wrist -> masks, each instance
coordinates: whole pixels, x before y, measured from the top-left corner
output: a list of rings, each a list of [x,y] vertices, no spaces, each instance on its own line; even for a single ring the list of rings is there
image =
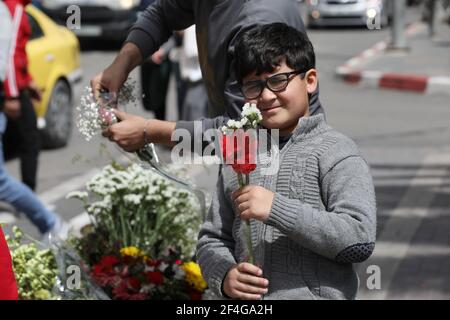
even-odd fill
[[[144,121],[143,134],[143,136],[144,146],[152,142],[150,139],[150,135],[148,131],[149,129],[149,125],[151,120],[149,119],[148,119]]]
[[[226,293],[225,288],[226,283],[228,274],[229,273],[231,269],[225,274],[225,275],[223,279],[221,284],[221,288],[220,288],[222,296],[228,299],[232,299],[232,297],[231,297]]]

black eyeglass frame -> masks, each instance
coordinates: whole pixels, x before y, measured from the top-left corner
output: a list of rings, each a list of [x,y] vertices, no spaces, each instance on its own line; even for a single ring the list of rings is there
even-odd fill
[[[299,70],[295,70],[295,71],[283,73],[279,73],[271,76],[264,80],[253,81],[247,82],[254,84],[258,83],[260,88],[260,91],[258,95],[254,97],[250,97],[246,96],[244,88],[244,85],[241,85],[240,88],[241,92],[245,98],[251,100],[258,99],[261,95],[265,88],[266,88],[275,93],[281,92],[285,90],[287,87],[290,81],[291,76],[294,75],[300,75],[301,79],[304,79],[305,76],[308,71]],[[280,89],[272,89],[268,84],[271,78],[278,77],[281,75],[286,76],[285,85]]]

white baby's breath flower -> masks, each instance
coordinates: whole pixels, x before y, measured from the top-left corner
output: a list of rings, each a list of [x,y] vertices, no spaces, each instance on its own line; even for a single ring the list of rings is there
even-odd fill
[[[112,100],[102,104],[96,101],[91,87],[85,87],[80,100],[80,105],[76,107],[76,125],[80,133],[86,141],[90,141],[95,136],[100,134],[103,129],[117,122],[117,118],[112,111],[113,108],[117,106],[117,101]],[[124,84],[120,91],[117,99],[120,106],[126,105],[130,103],[136,103],[136,98],[135,89],[136,85],[134,80],[128,79]],[[116,97],[113,93],[111,97]]]

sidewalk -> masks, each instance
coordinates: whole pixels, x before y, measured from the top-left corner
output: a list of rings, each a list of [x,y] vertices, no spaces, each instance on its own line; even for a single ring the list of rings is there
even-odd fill
[[[337,76],[349,84],[378,89],[383,88],[429,94],[436,93],[450,95],[450,26],[441,23],[436,27],[437,33],[432,40],[428,35],[427,25],[419,21],[410,25],[406,31],[409,50],[405,53],[388,49],[388,39],[377,44],[348,61],[336,69]]]

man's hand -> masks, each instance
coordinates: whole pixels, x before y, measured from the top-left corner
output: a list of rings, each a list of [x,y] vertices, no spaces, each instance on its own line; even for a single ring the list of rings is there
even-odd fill
[[[262,270],[256,266],[248,263],[241,263],[229,270],[224,280],[223,289],[225,294],[231,298],[235,299],[256,300],[261,299],[261,295],[267,293],[268,289],[267,288],[269,283],[268,280],[262,277]]]
[[[114,109],[113,110],[114,113],[119,120],[119,123],[113,124],[102,132],[102,135],[111,141],[115,142],[123,149],[129,152],[138,150],[148,143],[157,143],[164,144],[168,146],[174,146],[177,142],[172,141],[171,138],[176,126],[176,122],[157,120],[159,119],[146,119],[142,117],[130,114]],[[146,130],[146,141],[144,141],[144,127]]]
[[[128,42],[122,48],[112,64],[103,71],[95,76],[91,80],[91,86],[95,99],[99,99],[101,91],[113,92],[118,93],[127,78],[129,73],[138,65],[142,62],[142,57],[138,47],[135,44]]]
[[[111,141],[115,142],[124,150],[129,152],[137,150],[141,148],[145,145],[143,133],[146,125],[147,120],[143,117],[137,116],[120,111],[114,109],[113,111],[120,122],[110,126],[102,132],[102,135],[107,138]]]
[[[96,100],[99,100],[100,94],[104,91],[109,92],[113,92],[118,93],[120,89],[123,85],[127,78],[127,74],[126,74],[115,65],[112,65],[106,69],[92,78],[90,82],[93,93]]]
[[[7,98],[4,103],[4,108],[3,110],[6,115],[12,119],[18,119],[21,113],[21,104],[19,99],[18,98],[12,99]]]
[[[34,81],[33,81],[28,85],[28,89],[30,94],[31,99],[35,100],[39,102],[41,101],[42,97],[42,92],[40,88],[38,87]]]
[[[265,222],[269,216],[275,194],[271,191],[259,186],[249,185],[232,192],[232,198],[240,215],[241,219],[246,220],[251,219],[255,219],[260,221]]]

